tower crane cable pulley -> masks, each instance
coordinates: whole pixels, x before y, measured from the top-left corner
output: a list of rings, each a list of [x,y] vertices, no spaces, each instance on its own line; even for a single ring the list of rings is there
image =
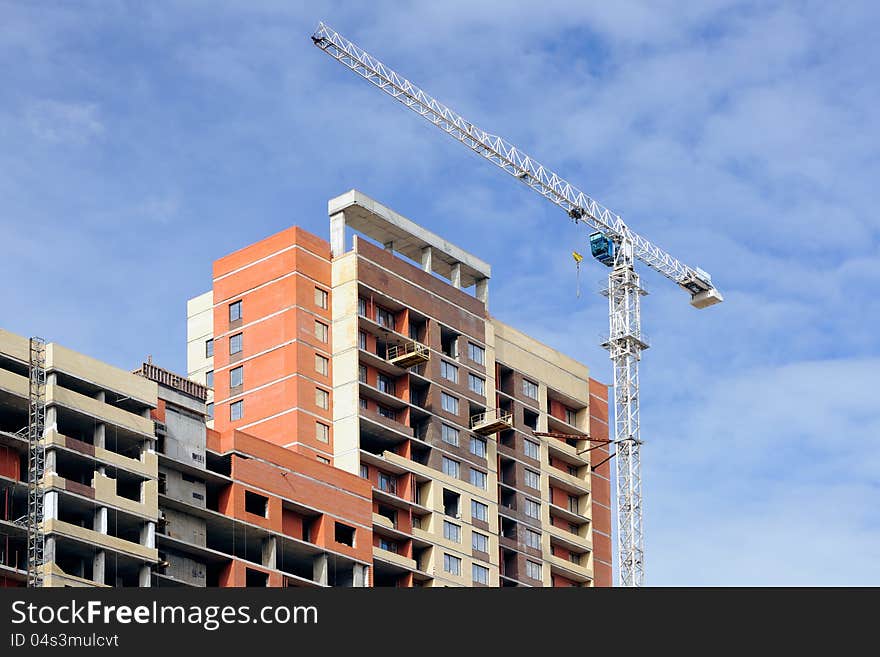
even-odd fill
[[[482,130],[322,22],[311,37],[315,46],[408,108],[565,211],[575,223],[585,223],[596,231],[591,237],[591,253],[611,269],[605,294],[609,297],[609,336],[601,345],[609,351],[614,370],[615,440],[617,447],[617,494],[619,583],[624,586],[641,586],[644,580],[644,542],[642,524],[638,366],[641,351],[648,347],[640,332],[640,297],[646,293],[633,266],[637,260],[670,279],[690,294],[692,306],[703,308],[724,300],[706,271],[685,264],[630,229],[619,216],[603,206],[557,174],[500,137]]]

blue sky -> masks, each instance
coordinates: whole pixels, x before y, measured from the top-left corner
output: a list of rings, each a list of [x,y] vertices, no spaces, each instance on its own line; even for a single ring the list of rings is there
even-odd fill
[[[606,299],[591,293],[607,273],[599,263],[585,262],[579,300],[569,251],[585,249],[586,234],[559,211],[318,52],[307,37],[321,18],[484,129],[504,136],[619,213],[639,232],[686,262],[709,271],[727,298],[723,305],[697,312],[670,282],[644,269],[643,327],[653,343],[642,364],[647,582],[658,585],[880,584],[880,406],[875,379],[880,363],[880,218],[873,202],[878,177],[880,10],[873,3],[663,2],[319,2],[0,2],[0,280],[5,281],[0,326],[24,335],[38,334],[126,368],[149,355],[172,370],[185,371],[185,299],[209,288],[211,260],[294,223],[327,236],[326,199],[356,187],[492,263],[492,313],[588,363],[597,379],[610,380],[610,362],[597,342],[607,326]]]

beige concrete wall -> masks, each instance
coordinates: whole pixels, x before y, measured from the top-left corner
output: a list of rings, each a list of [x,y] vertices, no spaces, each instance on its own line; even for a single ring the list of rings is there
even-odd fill
[[[124,540],[56,519],[46,519],[44,523],[44,533],[49,534],[56,533],[74,538],[111,550],[122,552],[154,562],[158,561],[158,551],[154,548],[148,548],[139,544]]]
[[[154,437],[154,426],[152,420],[120,409],[92,398],[59,386],[48,385],[46,395],[46,406],[55,404],[82,412],[110,425],[115,425],[150,438]]]
[[[357,259],[353,251],[333,260],[331,265],[332,301],[332,324],[331,328],[332,350],[332,382],[333,386],[332,405],[334,466],[355,474],[359,474],[360,461],[359,446],[359,408],[358,351],[357,347],[358,325],[357,305],[358,295],[357,272]]]
[[[205,341],[213,337],[213,291],[209,291],[187,300],[187,376],[194,381],[207,386],[207,372],[214,369],[214,358],[205,356]],[[209,388],[206,403],[211,403],[215,400],[213,388]],[[207,423],[209,427],[213,427],[213,419]]]
[[[7,331],[0,329],[0,353],[11,357],[23,362],[29,362],[29,339]]]

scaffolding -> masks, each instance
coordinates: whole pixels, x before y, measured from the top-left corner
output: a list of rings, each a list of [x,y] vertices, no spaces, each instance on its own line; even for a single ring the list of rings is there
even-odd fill
[[[36,588],[42,586],[45,540],[43,529],[43,479],[45,460],[45,449],[43,439],[45,421],[46,369],[45,357],[46,343],[41,337],[31,337],[29,344],[29,405],[28,428],[28,503],[27,530],[28,543],[27,566],[27,587]]]

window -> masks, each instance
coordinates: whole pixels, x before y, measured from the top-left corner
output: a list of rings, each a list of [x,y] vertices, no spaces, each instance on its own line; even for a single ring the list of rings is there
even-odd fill
[[[360,477],[365,479],[369,478],[369,467],[365,464],[361,464],[360,467]]]
[[[315,369],[317,373],[327,376],[329,372],[329,359],[319,354],[315,354]]]
[[[527,379],[523,379],[523,394],[527,397],[536,400],[538,399],[538,385],[535,383]]]
[[[485,395],[485,380],[482,378],[471,373],[468,373],[468,386],[470,390],[480,395]]]
[[[214,339],[208,339],[205,343],[205,354],[206,358],[213,357],[214,353]]]
[[[359,400],[359,404],[360,408],[366,410],[368,407],[368,403],[366,399],[364,398],[360,398]]]
[[[446,361],[441,360],[440,367],[440,373],[442,377],[455,383],[457,383],[458,379],[458,368],[450,363]]]
[[[578,513],[578,497],[570,495],[568,497],[568,510],[573,513]]]
[[[355,537],[355,529],[352,527],[339,522],[335,522],[335,542],[353,547],[354,547]]]
[[[327,325],[323,323],[316,320],[314,330],[315,328],[315,336],[320,342],[327,343],[328,341],[329,329]]]
[[[214,418],[214,404],[213,402],[206,404],[206,410],[207,418],[211,420]]]
[[[542,580],[542,564],[528,560],[526,562],[526,576],[533,579],[538,580]]]
[[[241,332],[230,337],[229,342],[229,354],[232,355],[242,352],[243,346],[243,335]]]
[[[456,428],[442,423],[441,433],[441,437],[444,442],[455,446],[459,446],[459,432]]]
[[[573,523],[569,523],[568,529],[569,533],[576,535],[579,535],[579,527],[578,525]]]
[[[239,400],[230,404],[230,418],[232,421],[239,420],[243,417],[243,400]]]
[[[460,526],[445,520],[444,521],[443,526],[444,538],[457,543],[461,543],[461,530]]]
[[[460,463],[457,461],[444,456],[442,459],[442,469],[443,473],[454,478],[458,478],[460,471]]]
[[[268,498],[262,495],[249,491],[245,491],[245,508],[246,512],[264,517],[267,517],[268,502]]]
[[[574,476],[578,476],[578,467],[574,465],[568,465],[567,468],[568,474]]]
[[[366,317],[367,315],[367,303],[364,298],[358,297],[358,315]]]
[[[442,497],[444,510],[444,514],[456,518],[460,517],[459,509],[460,501],[460,496],[459,494],[444,488],[442,492]]]
[[[576,415],[577,417],[577,412],[573,410],[565,408],[565,422],[571,425],[575,426],[577,422]]]
[[[394,541],[388,539],[384,538],[380,538],[380,543],[379,548],[394,553],[398,553],[398,544]]]
[[[488,536],[485,535],[478,532],[472,532],[472,549],[478,551],[488,553]]]
[[[386,418],[391,420],[396,421],[397,417],[397,413],[393,410],[381,405],[377,405],[377,411],[379,415]]]
[[[395,329],[395,319],[393,313],[381,307],[377,306],[376,309],[376,321],[380,326],[391,329]]]
[[[526,469],[524,472],[524,479],[525,485],[531,488],[536,489],[540,489],[540,485],[539,480],[540,480],[539,473],[531,470]]]
[[[378,486],[380,490],[393,494],[396,494],[397,489],[396,484],[396,478],[386,473],[380,472],[378,475]]]
[[[458,413],[458,406],[459,402],[458,398],[448,394],[444,392],[441,392],[441,405],[443,410],[451,413],[457,415]]]
[[[323,389],[317,388],[315,390],[315,402],[318,407],[325,410],[329,409],[329,393]]]
[[[476,437],[472,437],[470,441],[470,452],[476,456],[480,457],[485,458],[487,453],[486,448],[487,444],[485,439]]]
[[[461,559],[452,555],[448,554],[444,554],[444,571],[456,576],[460,575],[461,565]]]
[[[363,383],[367,383],[367,367],[364,365],[359,365],[359,382]]]
[[[540,517],[540,505],[539,503],[527,498],[525,501],[525,512],[526,516],[537,519],[541,518]]]
[[[487,473],[472,468],[470,471],[470,483],[475,486],[482,489],[486,490],[487,478]]]
[[[324,290],[315,286],[314,301],[316,306],[322,309],[328,309],[328,293]]]
[[[243,385],[243,366],[239,366],[230,370],[230,387],[235,388]]]
[[[539,444],[529,440],[525,438],[524,443],[524,449],[525,455],[531,458],[538,460],[539,458]]]
[[[210,388],[214,388],[214,372],[215,371],[211,370],[206,373],[206,386]]]
[[[474,583],[488,584],[489,569],[485,567],[478,564],[472,564],[472,574]]]
[[[468,342],[468,355],[470,360],[481,365],[485,364],[485,352],[484,348],[478,345]]]
[[[488,523],[488,506],[485,504],[475,500],[472,500],[471,511],[472,520],[480,520]]]
[[[541,535],[540,533],[530,529],[525,529],[525,544],[529,547],[537,549],[541,549]]]
[[[232,322],[242,319],[242,303],[240,300],[229,304],[229,321]]]
[[[316,422],[316,439],[323,443],[328,443],[329,439],[330,427],[325,424],[320,422]]]
[[[366,350],[367,348],[367,339],[366,332],[362,331],[358,331],[358,348]]]
[[[392,379],[386,375],[380,373],[377,376],[377,388],[381,391],[387,394],[391,395],[395,395],[395,388],[394,383]]]

